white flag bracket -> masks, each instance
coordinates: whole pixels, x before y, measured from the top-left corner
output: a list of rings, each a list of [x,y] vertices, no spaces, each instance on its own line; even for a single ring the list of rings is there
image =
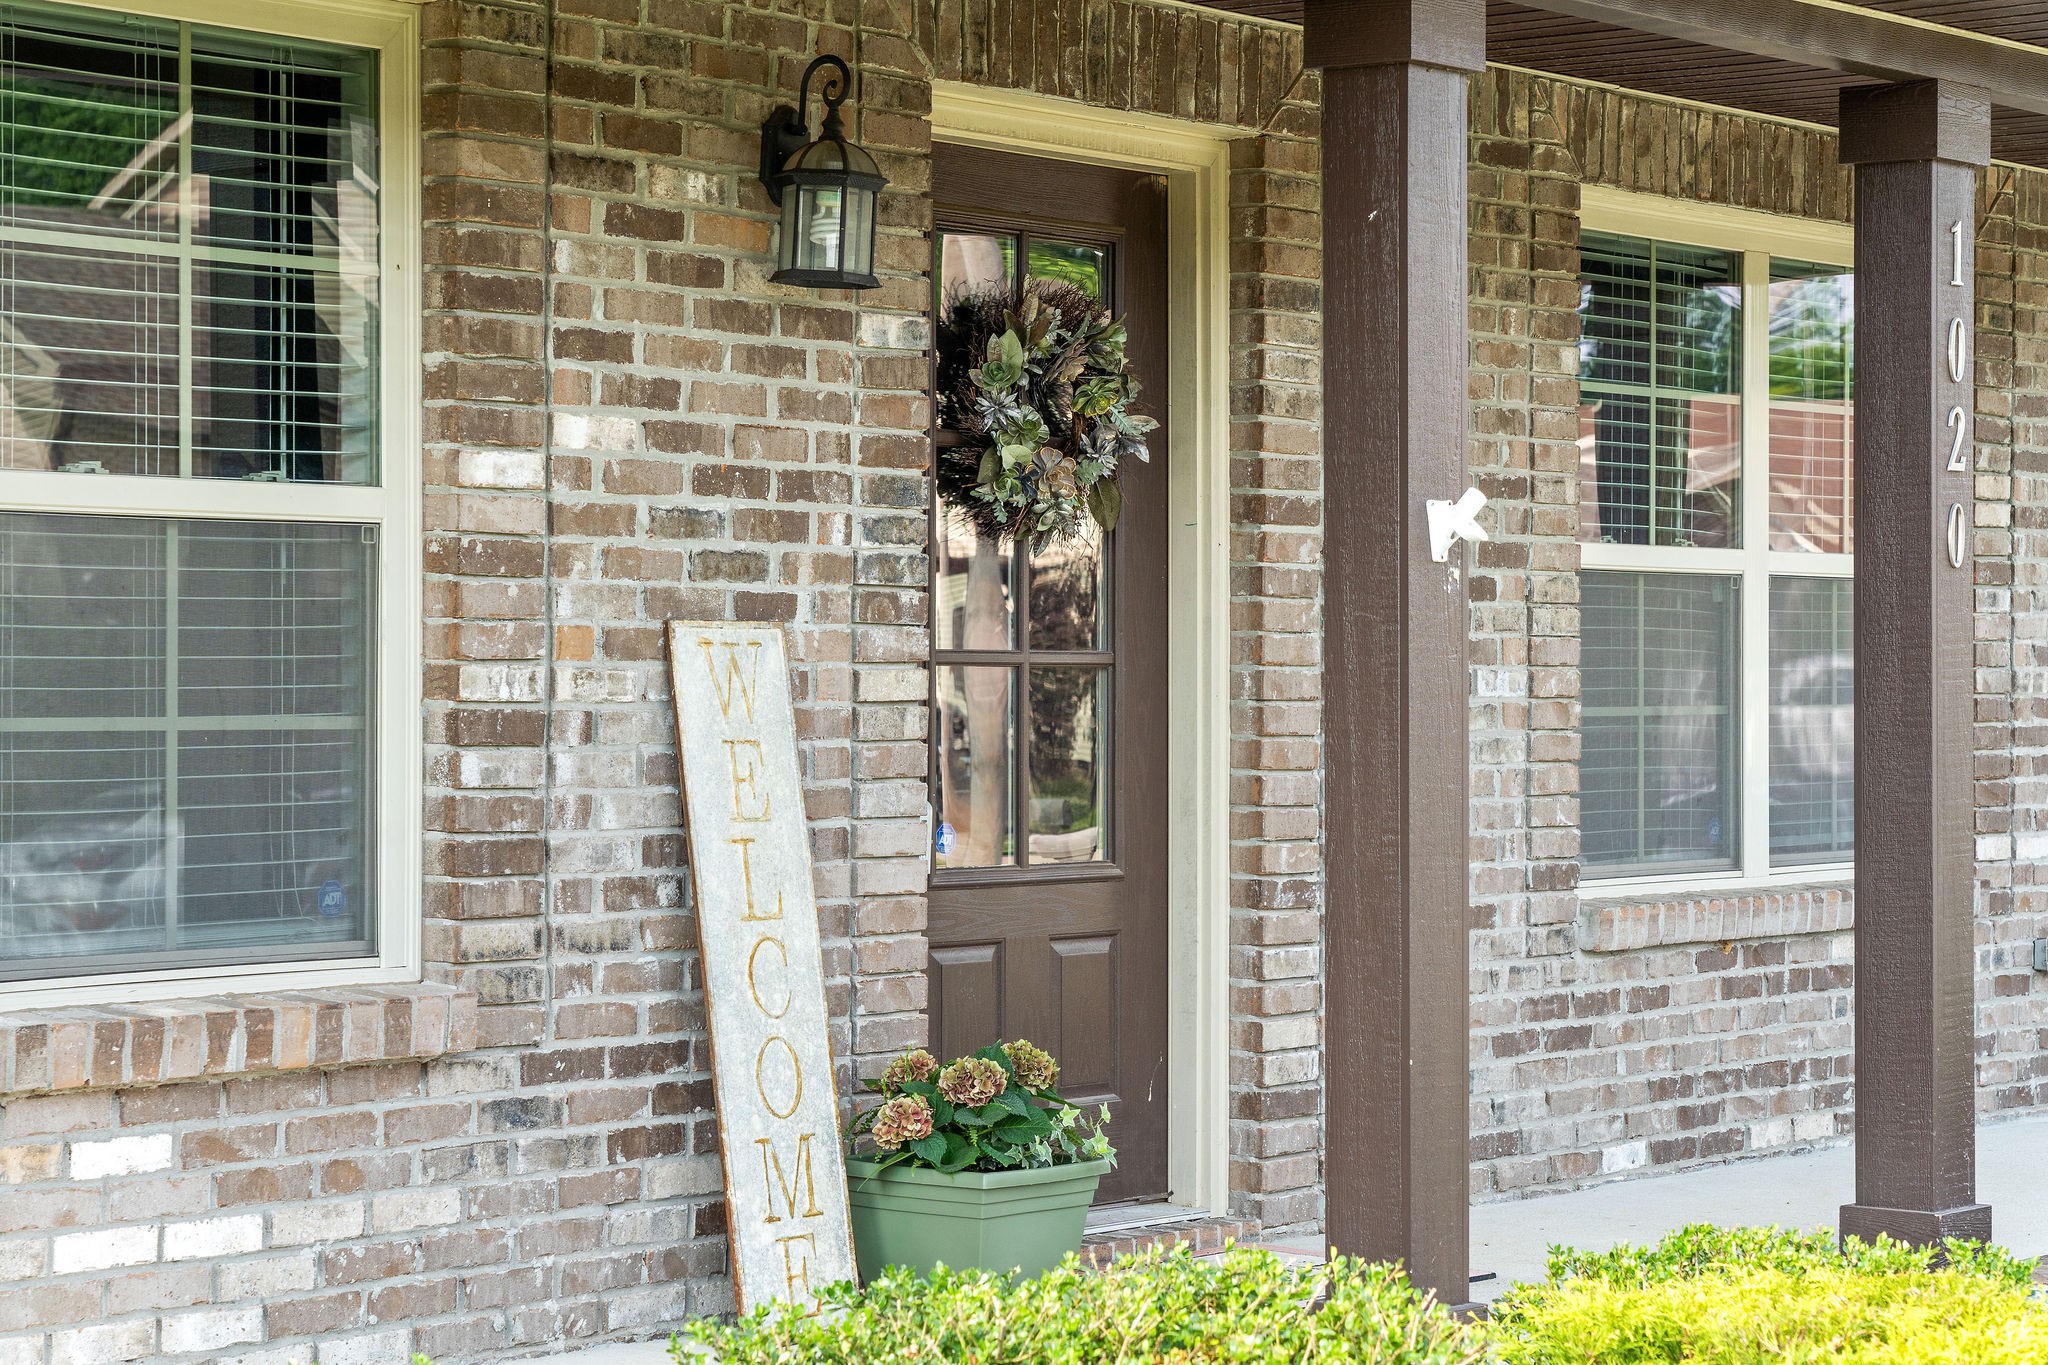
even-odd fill
[[[1487,505],[1488,499],[1478,488],[1469,488],[1454,502],[1433,499],[1426,502],[1431,553],[1433,562],[1444,563],[1449,561],[1451,548],[1458,541],[1486,541],[1490,539],[1487,531],[1477,520],[1479,514]]]

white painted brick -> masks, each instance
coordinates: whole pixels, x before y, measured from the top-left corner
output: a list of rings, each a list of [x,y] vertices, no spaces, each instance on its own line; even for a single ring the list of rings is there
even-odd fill
[[[162,1322],[161,1348],[164,1355],[210,1351],[235,1343],[261,1340],[263,1335],[263,1314],[260,1308],[216,1309],[165,1317]]]
[[[412,1344],[410,1331],[406,1329],[393,1329],[324,1342],[319,1345],[317,1359],[320,1365],[402,1365],[408,1358]]]
[[[248,1214],[168,1224],[164,1227],[163,1259],[167,1261],[235,1255],[261,1249],[263,1237],[262,1215]]]
[[[87,1142],[74,1142],[71,1149],[70,1174],[74,1180],[87,1180],[168,1170],[174,1162],[174,1140],[170,1134],[151,1134]]]
[[[264,1299],[291,1292],[307,1290],[313,1288],[318,1258],[314,1253],[232,1263],[218,1268],[219,1298],[225,1302],[242,1302]]]
[[[153,1320],[87,1326],[52,1333],[50,1344],[50,1365],[112,1365],[116,1362],[134,1361],[148,1358],[155,1350],[156,1324]]]
[[[52,1242],[51,1269],[53,1274],[60,1275],[156,1261],[159,1229],[155,1224],[101,1229],[58,1236]]]
[[[479,449],[459,451],[457,480],[463,486],[477,488],[538,489],[544,487],[544,459],[538,451],[499,450]]]
[[[1647,1141],[1635,1141],[1603,1149],[1601,1156],[1601,1172],[1605,1174],[1638,1169],[1648,1164],[1649,1154]]]
[[[304,1204],[275,1209],[270,1214],[270,1238],[272,1246],[281,1247],[305,1245],[360,1236],[365,1228],[365,1206],[359,1202],[331,1204]]]
[[[0,1339],[0,1365],[44,1365],[46,1338],[40,1334],[35,1336]]]
[[[45,1273],[48,1259],[49,1248],[48,1241],[39,1238],[0,1242],[0,1282],[11,1282],[35,1278]]]
[[[420,1191],[408,1190],[390,1191],[376,1195],[373,1201],[372,1220],[375,1232],[383,1233],[454,1224],[460,1220],[462,1212],[461,1192],[450,1188]]]

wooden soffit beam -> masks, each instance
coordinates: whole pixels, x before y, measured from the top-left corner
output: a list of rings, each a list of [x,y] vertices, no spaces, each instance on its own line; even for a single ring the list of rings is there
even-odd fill
[[[1886,81],[1941,80],[1979,89],[1995,104],[2048,116],[2048,48],[1834,0],[1521,0],[1531,7],[1685,41]]]

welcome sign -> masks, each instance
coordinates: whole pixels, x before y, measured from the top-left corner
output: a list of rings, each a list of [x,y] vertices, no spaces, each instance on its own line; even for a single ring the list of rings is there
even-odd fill
[[[668,626],[671,678],[723,1157],[734,1287],[740,1311],[777,1299],[809,1306],[822,1286],[855,1276],[829,1041],[822,962],[783,635],[773,624],[671,622]]]

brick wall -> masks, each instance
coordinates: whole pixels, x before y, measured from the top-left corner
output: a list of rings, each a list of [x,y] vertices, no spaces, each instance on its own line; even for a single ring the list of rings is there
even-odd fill
[[[1593,184],[1802,217],[1847,221],[1850,178],[1835,165],[1831,135],[1503,70],[1476,81],[1473,104],[1472,361],[1474,479],[1495,499],[1495,542],[1481,546],[1473,580],[1474,1004],[1473,1191],[1478,1198],[1835,1141],[1852,1131],[1853,896],[1846,884],[1645,904],[1603,900],[1577,873],[1577,259],[1579,186]],[[2030,940],[2048,932],[2038,861],[2047,850],[2037,722],[2042,601],[2033,590],[2046,544],[2028,537],[2044,428],[2043,208],[2048,176],[1995,167],[1985,180],[1979,215],[1977,637],[1980,1109],[1988,1113],[2048,1103],[2048,986],[2031,969]]]

